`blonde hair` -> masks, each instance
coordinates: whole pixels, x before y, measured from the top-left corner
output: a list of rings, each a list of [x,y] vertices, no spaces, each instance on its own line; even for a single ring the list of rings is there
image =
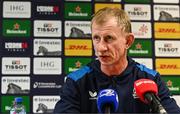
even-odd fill
[[[94,22],[97,24],[102,25],[106,22],[107,22],[109,18],[115,17],[117,20],[117,26],[121,27],[122,31],[127,33],[131,33],[131,23],[130,19],[124,10],[118,8],[114,8],[106,7],[104,8],[99,10],[94,14],[92,19],[91,22],[91,27]]]

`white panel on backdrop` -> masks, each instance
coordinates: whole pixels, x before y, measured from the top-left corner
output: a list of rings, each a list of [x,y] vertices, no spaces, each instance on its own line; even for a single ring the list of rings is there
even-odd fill
[[[30,18],[31,16],[31,3],[29,2],[25,2],[23,1],[24,2],[20,1],[22,2],[15,1],[17,2],[8,1],[4,1],[3,4],[3,17],[6,18]]]
[[[65,28],[64,26],[65,30],[65,37],[70,37],[68,38],[75,37],[85,37],[83,38],[87,37],[91,37],[91,25],[90,23],[92,22],[88,21],[65,21],[65,26],[64,24]]]
[[[62,28],[61,24],[61,21],[47,20],[49,21],[41,20],[35,20],[34,23],[34,36],[41,37],[61,37],[61,31],[62,33],[61,26]]]
[[[17,76],[19,77],[15,76],[7,76],[5,77],[6,76],[2,77],[1,82],[1,92],[4,94],[29,94],[30,92],[30,77],[20,76],[22,77]]]
[[[34,51],[33,49],[34,55],[39,56],[60,56],[62,52],[62,46],[61,39],[34,39]]]
[[[60,100],[60,96],[48,96],[42,95],[44,96],[33,96],[33,113],[43,113],[44,114],[48,113],[49,114],[53,113],[54,108],[56,103]]]
[[[154,3],[179,3],[179,0],[154,0]]]
[[[177,5],[154,5],[154,20],[158,20],[163,21],[167,18],[179,18],[180,20],[180,15],[179,6]]]
[[[153,64],[152,59],[148,58],[133,58],[135,61],[140,63],[141,64],[142,64],[151,69],[153,69]]]
[[[153,36],[151,35],[152,33],[151,29],[152,31],[151,24],[150,22],[133,22],[131,23],[132,27],[132,31],[134,34],[135,38],[150,38]]]
[[[62,70],[62,62],[61,58],[57,58],[47,57],[45,58],[35,57],[33,62],[34,70],[34,74],[40,74],[47,75],[52,74],[50,75],[57,74],[61,74]]]
[[[2,60],[2,74],[14,74],[12,75],[16,74],[20,74],[18,75],[23,74],[30,74],[30,58],[28,57],[3,57]]]
[[[124,8],[126,12],[127,12],[130,17],[131,20],[150,20],[151,18],[151,12],[150,5],[142,4],[144,5],[136,4],[137,5],[131,4],[125,4],[125,8]]]
[[[164,57],[169,57],[167,56],[172,57],[180,57],[180,47],[179,44],[180,46],[180,41],[174,41],[170,40],[172,41],[168,40],[169,41],[165,40],[160,40],[162,41],[157,40],[156,42],[155,40],[155,55],[159,57],[159,56]]]

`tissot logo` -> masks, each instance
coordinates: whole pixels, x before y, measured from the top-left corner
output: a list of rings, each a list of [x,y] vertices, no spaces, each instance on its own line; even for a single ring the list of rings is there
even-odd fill
[[[151,19],[150,10],[150,6],[148,5],[135,5],[127,4],[126,6],[125,4],[125,9],[129,15],[131,19],[136,20],[150,20]]]
[[[9,42],[5,43],[5,49],[7,49],[9,51],[15,52],[18,51],[16,52],[25,51],[28,47],[28,43],[26,42],[19,43],[17,42]]]
[[[22,57],[17,58],[5,57],[6,58],[2,58],[2,73],[5,74],[29,74],[30,72],[30,58],[20,58]]]
[[[61,35],[61,21],[36,21],[38,20],[34,21],[34,36],[39,36],[54,37],[60,37]]]
[[[31,6],[30,2],[22,2],[18,3],[20,2],[5,1],[4,0],[3,7],[3,17],[16,18],[30,18],[31,16]]]
[[[166,56],[179,57],[180,55],[180,49],[179,45],[180,41],[167,41],[161,40],[163,41],[155,41],[156,56]]]

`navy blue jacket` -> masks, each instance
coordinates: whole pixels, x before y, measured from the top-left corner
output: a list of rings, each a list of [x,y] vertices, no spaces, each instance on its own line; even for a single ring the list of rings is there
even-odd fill
[[[139,79],[144,78],[150,79],[155,81],[157,83],[158,87],[158,95],[161,99],[161,103],[168,113],[176,113],[180,114],[180,109],[177,105],[174,99],[170,98],[170,94],[168,89],[165,84],[161,79],[160,75],[156,71],[146,68],[144,65],[137,63],[130,58],[128,58],[128,66],[120,75],[116,76],[109,77],[100,70],[100,63],[97,59],[86,66],[74,72],[69,74],[67,79],[66,82],[61,89],[60,94],[61,99],[57,102],[53,113],[96,113],[98,112],[97,107],[96,100],[98,92],[103,89],[111,88],[115,90],[118,94],[119,100],[119,105],[118,112],[121,113],[149,113],[150,111],[150,107],[146,104],[142,102],[141,102],[139,98],[135,97],[134,92],[134,82]]]

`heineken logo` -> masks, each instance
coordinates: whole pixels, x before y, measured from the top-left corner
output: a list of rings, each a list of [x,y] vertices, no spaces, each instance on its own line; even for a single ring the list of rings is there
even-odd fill
[[[20,30],[20,24],[16,23],[13,25],[13,29],[7,29],[7,32],[5,33],[10,34],[12,33],[15,34],[13,33],[18,34],[26,34],[28,32],[25,30]]]
[[[76,7],[75,8],[75,12],[69,12],[69,16],[88,16],[88,13],[83,13],[81,12],[81,8],[82,7],[78,6]]]
[[[4,20],[3,23],[3,35],[6,36],[30,36],[30,21],[28,20],[23,20],[25,21],[19,20]]]
[[[139,43],[138,42],[135,46],[136,49],[135,50],[131,49],[128,51],[131,53],[135,53],[148,54],[148,50],[142,50],[142,45]]]

